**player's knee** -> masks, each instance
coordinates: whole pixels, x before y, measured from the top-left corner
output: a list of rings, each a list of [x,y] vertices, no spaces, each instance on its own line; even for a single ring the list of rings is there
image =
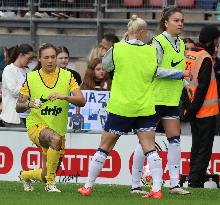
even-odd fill
[[[174,145],[180,144],[180,136],[175,136],[171,137],[167,138],[167,139],[170,145],[171,144],[176,144]]]
[[[45,138],[44,136],[40,135],[39,137],[39,141],[40,145],[44,148],[49,148],[50,144],[50,143],[49,139]]]
[[[62,146],[62,140],[60,136],[56,135],[52,137],[54,138],[53,139],[51,145],[52,148],[58,151],[60,151]]]

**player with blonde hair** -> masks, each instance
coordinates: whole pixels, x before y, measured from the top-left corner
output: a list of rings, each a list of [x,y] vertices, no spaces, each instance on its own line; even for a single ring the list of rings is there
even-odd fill
[[[145,21],[133,14],[128,24],[128,28],[127,41],[117,43],[111,48],[103,59],[103,63],[104,69],[108,71],[115,70],[111,91],[110,99],[107,106],[107,110],[109,113],[104,128],[104,132],[101,137],[101,141],[98,149],[91,161],[89,169],[88,177],[84,186],[77,190],[84,196],[89,196],[92,191],[92,187],[102,168],[108,155],[115,145],[120,136],[128,133],[133,129],[137,135],[149,164],[152,173],[153,183],[152,190],[158,194],[151,197],[152,198],[162,198],[161,186],[162,180],[162,166],[161,159],[155,149],[155,111],[153,102],[150,100],[152,95],[150,87],[155,72],[157,68],[157,53],[156,48],[150,46],[143,43],[147,33],[147,25]]]

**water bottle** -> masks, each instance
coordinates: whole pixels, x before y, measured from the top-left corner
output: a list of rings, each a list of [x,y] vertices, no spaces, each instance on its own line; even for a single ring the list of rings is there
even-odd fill
[[[210,179],[204,183],[204,188],[215,189],[217,189],[217,185],[216,182],[213,181],[212,178],[208,178]]]

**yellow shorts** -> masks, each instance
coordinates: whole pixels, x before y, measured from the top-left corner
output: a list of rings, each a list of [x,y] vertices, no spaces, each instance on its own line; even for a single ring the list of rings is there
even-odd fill
[[[44,124],[38,124],[36,125],[35,125],[28,130],[28,136],[31,141],[38,147],[41,147],[44,155],[46,155],[48,148],[46,148],[42,147],[39,141],[39,135],[42,130],[46,128],[48,128],[48,126]],[[63,136],[62,139],[62,143],[60,153],[62,158],[64,156],[65,142],[65,136]]]

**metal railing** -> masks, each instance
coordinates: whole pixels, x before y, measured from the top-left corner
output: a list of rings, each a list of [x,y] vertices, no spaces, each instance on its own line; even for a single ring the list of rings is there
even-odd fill
[[[30,10],[30,6],[34,6],[36,11],[44,11],[48,12],[53,11],[83,11],[96,12],[97,4],[97,0],[46,0],[48,1],[42,0],[0,0],[0,10],[3,11],[22,11],[22,10],[26,11]],[[29,5],[32,4],[34,5]]]
[[[46,1],[42,0],[39,0],[38,7],[38,11],[55,11],[53,12],[60,11],[83,11],[96,12],[97,5],[97,1],[99,0],[79,0],[81,1],[75,0],[65,0],[67,1],[61,0],[50,0]]]
[[[100,9],[102,10],[101,12],[161,12],[164,7],[172,5],[175,5],[187,12],[193,12],[197,13],[199,12],[206,13],[204,12],[215,13],[220,13],[220,0],[46,0],[48,1],[42,0],[0,0],[0,11],[29,11],[31,7],[34,8],[34,11],[51,13],[49,12],[91,12],[96,13],[100,12]],[[98,6],[101,5],[101,7]]]

